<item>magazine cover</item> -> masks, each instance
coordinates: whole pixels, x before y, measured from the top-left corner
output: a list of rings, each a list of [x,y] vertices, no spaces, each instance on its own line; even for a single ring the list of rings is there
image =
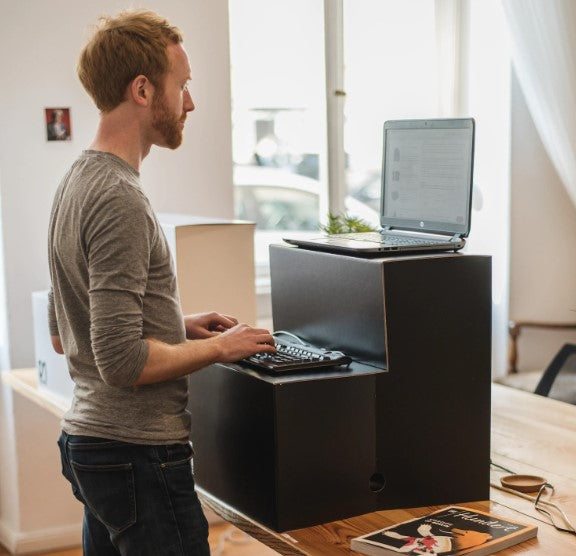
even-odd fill
[[[488,555],[528,539],[536,535],[537,527],[502,518],[492,514],[457,506],[451,506],[419,518],[397,524],[375,532],[351,540],[351,549],[368,555],[395,554],[424,555],[457,555],[472,554],[476,556]]]

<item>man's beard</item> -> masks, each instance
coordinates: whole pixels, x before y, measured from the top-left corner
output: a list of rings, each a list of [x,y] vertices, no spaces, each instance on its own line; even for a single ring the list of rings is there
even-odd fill
[[[182,142],[182,128],[181,126],[182,118],[174,117],[167,109],[164,100],[164,92],[158,95],[154,95],[153,100],[153,116],[152,125],[155,130],[159,132],[165,143],[165,146],[171,149],[176,149]]]

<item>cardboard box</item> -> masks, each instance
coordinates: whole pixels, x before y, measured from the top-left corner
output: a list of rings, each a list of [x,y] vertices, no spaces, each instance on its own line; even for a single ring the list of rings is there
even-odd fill
[[[252,325],[256,325],[256,304],[254,254],[254,223],[243,221],[234,221],[174,214],[160,213],[158,217],[174,257],[183,314],[214,311],[236,317],[240,321]]]
[[[297,529],[379,510],[449,504],[489,499],[490,459],[491,331],[491,257],[454,254],[443,254],[377,258],[360,258],[274,245],[270,249],[273,317],[276,330],[287,330],[316,345],[345,351],[354,359],[348,370],[290,373],[273,377],[237,364],[217,364],[190,375],[190,407],[196,484],[235,510],[278,532]]]

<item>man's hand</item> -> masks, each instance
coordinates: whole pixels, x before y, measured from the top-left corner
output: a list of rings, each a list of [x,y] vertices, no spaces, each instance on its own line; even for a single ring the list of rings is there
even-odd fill
[[[212,337],[233,327],[238,324],[238,320],[233,317],[226,315],[222,315],[215,312],[208,312],[189,315],[184,317],[184,321],[187,339],[203,339]]]
[[[62,345],[60,336],[51,336],[51,341],[54,351],[55,351],[59,354],[64,354],[64,350]]]
[[[222,332],[218,332],[218,328],[227,326],[227,322],[231,322],[228,317],[219,316],[214,319],[214,313],[212,317],[200,316],[199,320],[192,318],[193,323],[204,322],[200,327],[206,336],[200,339],[190,340],[180,344],[167,344],[151,338],[147,339],[148,347],[148,357],[145,365],[135,385],[147,384],[175,379],[218,362],[224,363],[234,362],[260,352],[275,353],[276,349],[274,339],[268,330],[255,328],[245,324],[238,324],[226,329]],[[216,330],[209,330],[210,322],[215,323]]]
[[[253,328],[246,324],[238,324],[219,335],[219,337],[213,340],[218,343],[222,351],[218,361],[221,362],[233,362],[255,354],[260,352],[275,353],[276,351],[274,339],[268,330],[264,329]]]

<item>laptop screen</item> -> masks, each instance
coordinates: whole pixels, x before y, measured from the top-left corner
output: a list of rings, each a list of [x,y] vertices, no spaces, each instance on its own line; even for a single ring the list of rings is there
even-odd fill
[[[387,121],[384,125],[381,212],[381,226],[440,233],[458,234],[464,237],[468,235],[470,228],[474,146],[474,119],[458,119],[407,120]]]

